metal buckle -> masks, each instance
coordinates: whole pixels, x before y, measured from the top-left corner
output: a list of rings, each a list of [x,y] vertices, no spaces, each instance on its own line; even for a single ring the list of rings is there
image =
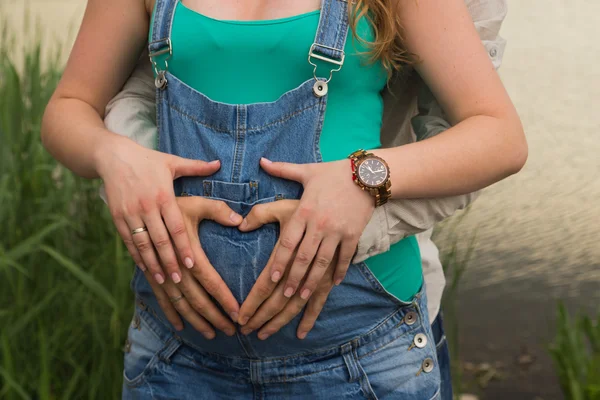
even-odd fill
[[[156,75],[158,75],[162,72],[168,71],[168,61],[172,56],[172,47],[170,38],[168,39],[162,39],[154,41],[149,43],[149,48],[154,44],[165,42],[168,47],[149,53],[149,58],[154,68]],[[154,58],[155,57],[168,53],[169,55],[164,59],[165,66],[165,70],[160,70]]]
[[[330,74],[328,79],[323,82],[327,83],[331,80],[333,73],[340,71],[343,65],[345,58],[345,52],[341,49],[341,58],[339,61],[325,56],[321,55],[315,53],[315,49],[322,48],[330,50],[339,51],[338,49],[316,43],[313,43],[310,48],[308,58],[308,62],[314,67],[313,72],[313,76],[317,81],[317,74],[316,76],[317,68],[317,64],[312,61],[312,58],[318,59],[339,66],[335,69],[330,70]]]

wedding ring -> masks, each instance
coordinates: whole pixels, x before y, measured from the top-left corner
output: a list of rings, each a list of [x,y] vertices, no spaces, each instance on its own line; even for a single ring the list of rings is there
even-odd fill
[[[145,227],[140,227],[142,228],[138,228],[131,231],[132,236],[133,235],[147,231],[147,228]]]
[[[178,302],[179,301],[184,298],[184,295],[179,295],[181,296],[174,297],[170,297],[170,301],[174,304]]]

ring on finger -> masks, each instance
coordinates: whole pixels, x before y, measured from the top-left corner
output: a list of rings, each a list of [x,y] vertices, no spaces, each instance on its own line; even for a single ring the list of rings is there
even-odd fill
[[[184,298],[184,295],[179,295],[181,296],[171,297],[169,298],[171,302],[172,303],[174,304],[178,302]]]
[[[142,228],[138,228],[131,231],[132,236],[133,235],[138,234],[144,232],[148,230],[146,227],[140,227]]]

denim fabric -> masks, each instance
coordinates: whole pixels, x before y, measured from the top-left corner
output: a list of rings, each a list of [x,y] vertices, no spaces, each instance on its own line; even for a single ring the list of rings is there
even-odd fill
[[[423,360],[429,358],[435,361],[435,344],[432,339],[422,348],[412,346],[415,336],[420,333],[431,339],[432,335],[426,312],[424,290],[412,304],[398,309],[370,331],[347,342],[318,351],[285,357],[257,358],[230,356],[214,353],[188,342],[172,330],[168,324],[151,308],[138,299],[134,319],[129,329],[128,350],[125,356],[123,399],[240,399],[288,399],[292,400],[368,399],[414,399],[419,400],[440,399],[440,376],[437,367],[428,373],[421,371]],[[409,312],[418,317],[408,325],[406,316]]]
[[[440,370],[441,380],[441,400],[453,400],[453,393],[451,373],[451,364],[448,344],[443,325],[443,317],[441,311],[440,311],[432,324],[432,331],[437,351],[438,365]]]
[[[304,341],[296,338],[296,331],[301,315],[263,342],[254,334],[245,336],[238,332],[233,338],[218,332],[214,340],[207,340],[189,325],[175,335],[160,308],[150,286],[138,270],[131,284],[140,305],[137,314],[142,322],[129,329],[130,352],[125,357],[124,398],[232,398],[241,399],[350,398],[429,399],[439,397],[439,371],[428,316],[424,290],[410,303],[400,301],[386,291],[363,262],[351,266],[343,283],[333,289],[314,328]],[[286,198],[298,199],[303,192],[300,184],[270,176],[259,168],[260,158],[297,163],[320,163],[319,139],[328,96],[318,97],[313,93],[313,78],[273,102],[239,105],[215,102],[166,71],[167,85],[157,88],[158,150],[195,160],[221,160],[221,169],[211,177],[183,177],[174,182],[175,194],[207,197],[225,201],[233,210],[245,216],[254,205]],[[244,301],[268,260],[279,235],[277,224],[270,224],[248,234],[204,220],[199,227],[200,240],[208,258],[240,303]],[[325,0],[316,37],[325,50],[324,56],[336,58],[347,34],[347,3],[342,0]],[[157,35],[168,34],[176,0],[157,0],[152,52],[170,42]],[[417,334],[426,339],[423,347],[411,347]],[[432,370],[421,371],[425,359],[431,360]],[[410,310],[412,316],[408,323],[403,318]]]

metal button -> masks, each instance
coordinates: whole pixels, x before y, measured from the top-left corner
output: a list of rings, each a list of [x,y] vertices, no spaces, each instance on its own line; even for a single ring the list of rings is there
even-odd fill
[[[424,334],[420,333],[416,335],[414,339],[414,345],[419,348],[424,348],[427,344],[427,336]]]
[[[434,363],[433,359],[429,358],[427,358],[423,361],[422,366],[422,368],[423,372],[427,373],[431,372],[434,368]]]
[[[407,313],[404,318],[405,323],[410,326],[414,324],[417,320],[417,315],[415,312],[411,311]]]
[[[493,58],[497,56],[497,50],[495,47],[493,48],[489,51],[490,56]]]
[[[159,89],[163,89],[167,86],[167,82],[166,75],[165,71],[160,71],[157,75],[155,81],[155,87]]]
[[[328,94],[328,86],[326,82],[317,80],[314,85],[313,88],[314,94],[318,97],[322,97]]]

